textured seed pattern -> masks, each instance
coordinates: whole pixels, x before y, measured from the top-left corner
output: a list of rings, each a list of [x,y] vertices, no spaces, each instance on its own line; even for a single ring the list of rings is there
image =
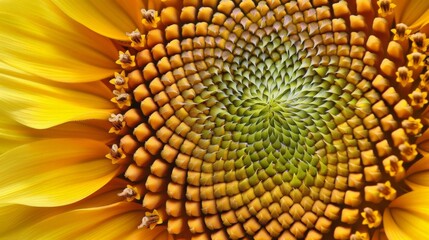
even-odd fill
[[[371,1],[339,1],[315,0],[281,1],[185,0],[180,8],[166,0],[160,13],[144,11],[143,16],[147,31],[143,39],[138,33],[132,32],[133,48],[120,53],[119,63],[125,69],[110,82],[117,87],[114,100],[121,110],[120,116],[111,116],[112,130],[122,138],[107,157],[127,167],[124,175],[132,182],[127,200],[140,200],[149,213],[155,209],[173,236],[196,239],[347,239],[352,236],[365,238],[370,229],[380,227],[382,209],[402,191],[403,168],[417,157],[415,141],[422,128],[419,117],[427,101],[427,86],[418,83],[427,81],[425,61],[428,42],[413,41],[396,33],[402,25],[390,33],[393,19],[389,8],[381,7],[379,12]]]

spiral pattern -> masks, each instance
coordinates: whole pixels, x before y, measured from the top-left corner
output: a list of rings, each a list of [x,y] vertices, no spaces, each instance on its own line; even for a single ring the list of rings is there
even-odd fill
[[[180,11],[164,0],[165,7],[159,13],[152,10],[142,11],[147,34],[143,37],[138,31],[129,35],[134,44],[120,53],[119,63],[126,70],[111,80],[116,87],[114,100],[122,112],[111,115],[112,131],[120,135],[121,139],[108,156],[115,162],[127,166],[124,176],[134,183],[124,195],[131,201],[140,200],[153,218],[146,225],[167,223],[169,233],[181,239],[369,239],[367,234],[380,226],[382,209],[399,194],[403,194],[404,183],[394,181],[403,178],[403,167],[417,157],[414,138],[423,128],[418,120],[419,111],[427,102],[425,89],[418,86],[409,79],[426,72],[423,62],[427,49],[406,54],[408,39],[401,40],[401,25],[396,29],[399,34],[390,34],[392,6],[390,1],[379,1],[380,9],[378,18],[371,1],[342,1],[312,0],[282,1],[278,0],[256,1],[209,0],[184,1]]]

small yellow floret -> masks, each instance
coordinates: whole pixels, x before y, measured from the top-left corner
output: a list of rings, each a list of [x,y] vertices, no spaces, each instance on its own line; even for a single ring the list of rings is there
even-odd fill
[[[112,164],[116,164],[121,160],[126,158],[126,156],[123,151],[117,144],[113,144],[111,148],[110,153],[108,153],[105,157],[111,160],[112,162]]]
[[[163,223],[163,221],[160,215],[156,209],[152,212],[153,213],[147,212],[145,213],[145,217],[142,218],[142,222],[138,227],[139,229],[145,227],[152,229],[156,227],[155,226]]]
[[[408,69],[409,68],[402,66],[404,67],[399,67],[396,73],[397,79],[396,77],[396,82],[400,83],[402,87],[404,87],[408,85],[410,83],[414,82],[414,81],[413,77],[412,79],[413,71]]]
[[[402,124],[402,125],[405,129],[407,134],[415,135],[419,134],[423,127],[423,126],[421,123],[421,119],[414,119],[413,117],[409,117],[408,119],[403,121]]]
[[[391,185],[390,181],[388,181],[384,183],[385,184],[381,183],[377,184],[377,189],[379,192],[379,196],[386,199],[387,200],[391,201],[395,199],[396,197],[396,191]]]
[[[379,5],[378,13],[380,16],[385,17],[393,13],[393,10],[396,6],[396,4],[392,3],[391,0],[380,0],[378,1],[377,2],[378,7]]]
[[[122,73],[115,72],[114,75],[115,77],[108,82],[115,86],[116,89],[119,90],[123,88],[124,89],[128,89],[128,77],[126,77],[125,71],[120,72]]]
[[[407,142],[402,143],[404,144],[399,145],[399,147],[400,153],[404,160],[409,161],[407,162],[414,160],[418,153],[416,149],[417,148],[416,144],[410,144]]]
[[[139,30],[137,29],[130,33],[126,33],[126,34],[129,38],[131,42],[131,46],[134,48],[142,48],[145,46],[146,40],[146,36],[141,34]]]
[[[129,94],[124,91],[124,89],[119,90],[121,91],[115,90],[113,90],[113,94],[116,96],[111,99],[112,102],[117,104],[119,108],[123,108],[126,106],[131,106],[131,98]]]
[[[136,66],[135,60],[135,56],[130,54],[131,53],[127,50],[126,52],[120,51],[119,52],[119,57],[117,61],[115,63],[119,65],[124,69],[131,68]]]
[[[160,18],[158,15],[158,11],[152,10],[153,9],[145,10],[147,9],[142,9],[141,12],[143,17],[142,21],[143,25],[147,28],[157,28]]]
[[[369,228],[375,228],[379,226],[381,224],[382,218],[381,214],[376,210],[375,212],[373,209],[367,207],[364,210],[361,214],[364,219],[362,223],[365,225],[368,225]]]
[[[416,88],[412,93],[408,95],[411,101],[411,106],[415,107],[415,108],[419,109],[424,107],[424,105],[428,103],[427,96],[427,92],[422,91],[418,88]]]
[[[396,41],[401,41],[408,40],[408,36],[411,34],[412,30],[410,29],[408,29],[408,27],[406,24],[402,23],[398,23],[397,25],[396,23],[396,28],[391,30],[391,31],[394,35],[393,40]]]

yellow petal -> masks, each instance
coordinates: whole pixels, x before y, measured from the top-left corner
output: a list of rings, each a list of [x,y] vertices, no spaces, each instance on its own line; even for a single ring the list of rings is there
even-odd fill
[[[13,119],[20,123],[33,128],[47,128],[70,121],[93,119],[107,119],[115,106],[104,96],[111,95],[110,91],[101,82],[72,84],[56,83],[58,84],[42,83],[35,77],[26,76],[22,75],[18,77],[14,76],[9,72],[7,76],[0,73],[1,82],[0,83],[0,102],[4,111]],[[97,92],[88,89],[98,89]],[[98,96],[103,94],[103,97]]]
[[[0,155],[9,150],[25,143],[36,140],[36,138],[30,134],[26,134],[25,130],[29,128],[26,127],[7,116],[4,112],[0,110]]]
[[[405,194],[394,200],[384,212],[384,216],[383,218],[385,231],[388,239],[399,239],[403,240],[422,239],[429,239],[429,233],[427,230],[429,227],[429,191],[425,190],[423,191],[413,191]]]
[[[56,215],[30,227],[27,231],[22,231],[20,236],[30,236],[34,239],[113,239],[126,239],[126,237],[131,235],[135,239],[141,239],[150,240],[167,231],[165,227],[158,227],[152,230],[148,229],[136,229],[144,214],[144,210],[140,204],[128,202],[120,202],[109,206],[87,209],[83,209],[71,211]]]
[[[106,84],[101,81],[82,82],[74,83],[70,83],[58,82],[54,80],[39,77],[19,69],[0,61],[0,77],[5,79],[2,81],[0,83],[5,86],[13,86],[18,83],[24,80],[33,82],[38,83],[31,86],[38,86],[43,85],[50,86],[58,88],[76,90],[109,99],[112,97],[112,91]]]
[[[66,123],[47,129],[40,130],[30,129],[28,130],[32,135],[42,139],[53,138],[79,138],[92,139],[100,142],[107,143],[111,142],[116,137],[113,135],[108,133],[109,128],[111,127],[111,123],[106,122],[108,121],[86,120],[88,121],[70,122]]]
[[[407,170],[405,182],[409,186],[414,190],[424,189],[429,190],[429,156],[426,156],[421,159],[415,163]]]
[[[2,143],[6,143],[8,141],[14,141],[21,142],[19,141],[26,142],[24,141],[29,140],[33,139],[32,136],[25,134],[26,127],[20,124],[9,117],[7,116],[5,112],[0,110],[0,138],[2,142]],[[0,150],[1,148],[2,147],[0,143]]]
[[[95,33],[71,19],[49,1],[35,0],[25,0],[19,1],[5,0],[0,2],[0,41],[0,59],[10,65],[33,74],[58,81],[71,82],[82,82],[98,80],[108,77],[118,68],[114,62],[117,57],[117,49],[110,40]]]
[[[85,139],[52,139],[34,142],[20,146],[2,154],[0,158],[0,204],[20,204],[32,206],[58,206],[72,203],[80,200],[97,191],[114,177],[118,170],[118,166],[113,165],[103,157],[109,150],[105,144],[96,141]]]
[[[429,1],[415,0],[402,0],[400,1],[394,1],[398,6],[394,9],[396,22],[400,23],[404,23],[412,29],[419,29],[425,25],[429,24]]]
[[[0,112],[0,154],[5,152],[20,145],[34,141],[51,138],[86,138],[95,140],[106,143],[111,142],[115,136],[108,133],[110,126],[107,122],[95,121],[89,121],[71,122],[63,124],[47,129],[33,129],[20,124],[12,119],[8,118],[5,114],[1,115],[1,110]]]
[[[70,122],[56,126],[52,128],[40,130],[28,127],[19,123],[12,118],[9,113],[5,112],[6,109],[0,109],[0,154],[1,154],[10,149],[25,143],[46,138],[87,138],[107,142],[111,140],[113,136],[107,133],[111,125],[106,119],[100,120],[87,120]],[[65,84],[64,83],[48,82],[54,85],[58,85],[56,89],[60,88],[61,90],[65,88],[78,89],[81,91],[87,92],[95,96],[101,96],[106,99],[110,98],[111,93],[109,89],[105,90],[106,86],[98,82],[74,84],[66,84],[68,86],[60,86]],[[20,85],[25,80],[21,80],[16,83],[9,81],[10,77],[4,77],[0,72],[0,76],[5,80],[0,82],[1,89],[7,89],[6,85],[11,84],[13,89],[14,84]],[[38,90],[38,91],[53,89],[48,86]],[[43,94],[51,94],[52,92],[46,91],[42,91]],[[32,92],[38,92],[34,89],[28,89]],[[9,93],[14,90],[8,89]],[[54,91],[56,96],[58,94]]]
[[[115,136],[107,132],[112,125],[106,121],[98,121],[94,120],[69,122],[47,129],[34,129],[23,125],[10,118],[0,110],[0,154],[1,154],[13,148],[33,141],[52,138],[86,138],[96,140],[101,142],[108,143],[114,140]]]
[[[141,14],[139,15],[140,10],[142,7],[141,1],[135,0],[105,0],[101,2],[97,0],[78,0],[74,1],[60,0],[53,0],[54,3],[66,14],[78,22],[101,35],[114,39],[126,41],[129,39],[125,33],[131,31],[141,26]]]
[[[126,187],[127,183],[125,180],[115,178],[95,193],[80,201],[66,206],[45,208],[46,207],[35,207],[17,204],[0,206],[0,218],[1,223],[0,232],[1,239],[17,239],[16,234],[50,217],[69,211],[79,209],[99,207],[116,203],[124,200],[116,194]],[[1,220],[7,220],[8,221],[1,221]]]

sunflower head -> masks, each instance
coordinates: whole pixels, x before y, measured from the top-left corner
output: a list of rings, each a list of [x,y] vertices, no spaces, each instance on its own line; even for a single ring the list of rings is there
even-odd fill
[[[82,212],[94,213],[96,223],[111,225],[106,219],[131,219],[135,228],[129,237],[142,236],[149,239],[349,239],[354,240],[428,238],[425,228],[429,225],[426,209],[427,199],[428,109],[428,60],[427,17],[410,17],[409,9],[420,5],[415,1],[409,1],[410,8],[404,5],[406,1],[380,0],[296,0],[273,0],[131,1],[106,3],[118,21],[113,23],[102,14],[90,21],[75,7],[60,0],[52,0],[45,4],[68,18],[72,26],[103,44],[105,51],[93,43],[89,55],[94,75],[76,74],[77,79],[99,78],[93,86],[80,83],[70,88],[93,93],[95,97],[81,96],[103,110],[93,112],[87,100],[78,110],[87,112],[85,116],[61,118],[61,125],[71,120],[90,121],[93,115],[105,125],[90,126],[109,133],[99,144],[88,142],[90,146],[105,156],[110,175],[79,200],[64,202],[68,207],[56,209],[40,219],[33,229],[76,214]],[[43,75],[42,68],[34,67],[34,73],[42,78],[62,77],[73,70]],[[94,210],[91,204],[108,192],[110,197]],[[415,219],[417,227],[403,219]],[[16,113],[8,107],[5,111],[12,116]],[[109,59],[108,68],[103,66],[105,57]],[[86,44],[75,38],[76,46]],[[51,94],[61,87],[54,84]],[[15,62],[6,63],[15,67]]]

